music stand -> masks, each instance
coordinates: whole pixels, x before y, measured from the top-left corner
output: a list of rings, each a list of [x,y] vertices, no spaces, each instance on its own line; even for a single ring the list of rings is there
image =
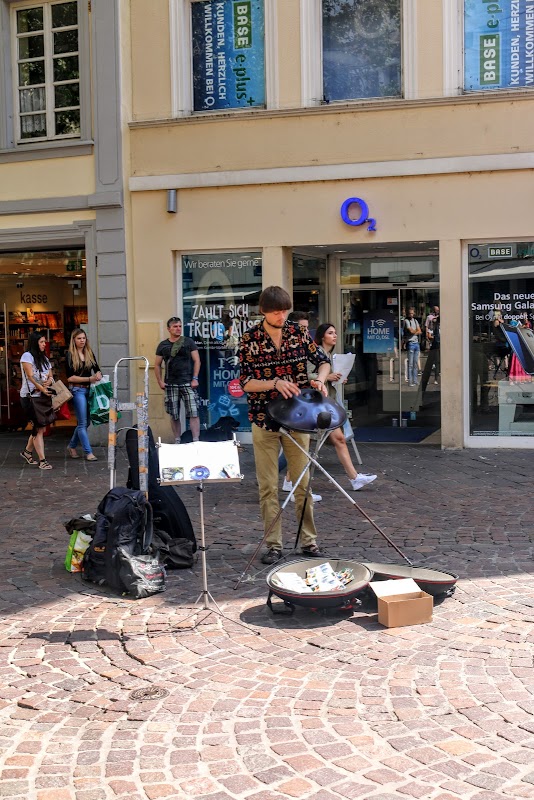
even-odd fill
[[[197,619],[194,624],[182,630],[194,629],[212,614],[216,615],[244,628],[255,635],[260,635],[259,631],[255,631],[245,624],[229,617],[221,610],[208,588],[204,512],[204,483],[240,483],[244,476],[240,474],[237,442],[234,434],[233,440],[219,442],[195,442],[187,444],[164,444],[158,439],[160,473],[159,485],[196,485],[199,495],[200,519],[200,547],[202,574],[202,589],[194,605],[202,605],[200,613],[207,612],[201,619]],[[198,615],[199,611],[194,611],[183,619],[182,623]]]

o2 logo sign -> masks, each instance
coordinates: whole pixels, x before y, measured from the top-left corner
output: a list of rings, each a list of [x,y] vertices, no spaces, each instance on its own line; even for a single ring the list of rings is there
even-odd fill
[[[341,218],[347,225],[354,226],[361,226],[368,223],[367,231],[376,231],[376,220],[369,217],[369,209],[367,204],[362,198],[352,197],[344,201],[341,207],[340,212]],[[360,213],[357,219],[350,216],[350,211],[353,206],[357,206]]]

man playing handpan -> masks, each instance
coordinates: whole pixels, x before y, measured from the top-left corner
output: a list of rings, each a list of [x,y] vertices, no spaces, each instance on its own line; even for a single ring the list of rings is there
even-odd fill
[[[300,394],[300,389],[311,385],[327,397],[324,381],[330,370],[329,362],[298,324],[287,323],[287,317],[292,304],[289,294],[282,287],[270,286],[262,292],[259,299],[259,309],[264,318],[242,336],[239,349],[240,369],[240,383],[247,395],[249,418],[252,424],[252,434],[261,512],[266,532],[280,509],[278,494],[278,455],[281,442],[287,461],[291,479],[294,485],[308,462],[307,458],[289,438],[280,433],[280,426],[271,419],[267,412],[267,403],[281,396],[287,400]],[[301,550],[304,555],[313,556],[322,555],[316,543],[317,534],[314,522],[312,500],[309,496],[306,503],[301,532]],[[266,541],[267,551],[260,557],[263,564],[273,564],[281,557],[283,548],[280,518],[268,535]],[[305,501],[309,477],[307,472],[295,491],[296,520],[300,520]],[[292,436],[307,451],[309,447],[309,435],[293,431]],[[307,364],[308,360],[317,367],[318,379],[308,381]]]

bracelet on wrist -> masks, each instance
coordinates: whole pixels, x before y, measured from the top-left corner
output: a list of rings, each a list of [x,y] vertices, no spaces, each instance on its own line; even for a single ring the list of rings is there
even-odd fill
[[[273,390],[276,389],[277,382],[281,379],[278,377],[274,379],[273,384]]]

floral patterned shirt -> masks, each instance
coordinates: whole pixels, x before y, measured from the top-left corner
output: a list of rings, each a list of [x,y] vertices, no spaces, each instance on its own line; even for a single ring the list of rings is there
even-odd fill
[[[298,325],[286,322],[282,330],[281,347],[277,349],[272,339],[264,329],[263,320],[243,335],[239,346],[240,376],[240,383],[243,389],[250,380],[273,380],[277,377],[304,387],[309,385],[307,370],[307,361],[318,367],[329,360],[324,353],[319,352],[318,347]],[[276,389],[262,392],[248,392],[249,420],[258,426],[271,431],[278,431],[280,426],[271,419],[267,412],[267,403],[281,396]]]

